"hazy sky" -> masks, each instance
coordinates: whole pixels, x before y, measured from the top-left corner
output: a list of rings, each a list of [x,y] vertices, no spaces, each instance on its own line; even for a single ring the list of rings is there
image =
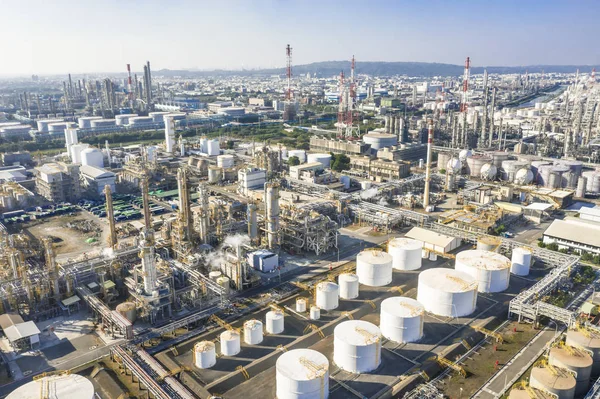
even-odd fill
[[[125,64],[130,63],[134,71],[140,71],[144,62],[149,59],[153,69],[220,68],[231,69],[285,66],[285,44],[290,43],[293,48],[293,63],[300,64],[321,61],[349,59],[354,54],[358,61],[417,61],[462,64],[466,56],[471,56],[473,66],[551,64],[599,64],[597,21],[600,11],[600,1],[508,0],[435,1],[319,0],[160,0],[0,0],[0,74],[42,74],[126,71]]]

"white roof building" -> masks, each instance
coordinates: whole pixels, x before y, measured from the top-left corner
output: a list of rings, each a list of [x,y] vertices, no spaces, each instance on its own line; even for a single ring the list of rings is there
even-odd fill
[[[102,195],[104,189],[106,185],[110,186],[112,192],[116,192],[115,186],[116,174],[112,172],[102,168],[98,168],[93,166],[87,165],[82,165],[80,168],[80,173],[84,181],[86,186],[96,189],[99,195]]]
[[[583,220],[579,218],[568,217],[563,220],[555,219],[543,235],[543,243],[548,244],[555,243],[559,245],[559,249],[568,248],[579,251],[585,251],[600,254],[600,224],[590,220]]]
[[[425,249],[440,253],[447,253],[457,248],[461,245],[461,239],[459,238],[449,236],[419,227],[414,227],[405,235],[407,238],[411,238],[423,242],[423,249]]]

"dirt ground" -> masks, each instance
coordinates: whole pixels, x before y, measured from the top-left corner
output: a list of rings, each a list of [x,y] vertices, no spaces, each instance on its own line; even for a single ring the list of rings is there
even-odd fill
[[[444,379],[443,393],[450,398],[469,397],[496,372],[495,367],[495,362],[499,361],[499,366],[503,365],[519,351],[538,331],[532,328],[531,324],[520,324],[516,322],[511,322],[502,330],[501,334],[505,340],[502,344],[498,344],[491,338],[488,340],[493,342],[489,343],[480,349],[462,364],[467,373],[467,379],[453,372],[450,379]],[[494,351],[495,344],[498,350]],[[516,332],[512,331],[516,326]],[[462,396],[460,391],[462,387]]]
[[[75,258],[84,253],[90,255],[101,252],[106,245],[108,234],[108,225],[105,221],[83,211],[74,216],[68,216],[64,215],[45,219],[40,223],[25,229],[38,239],[44,236],[50,236],[60,239],[55,241],[54,246],[58,262],[71,258]],[[97,241],[91,244],[86,243],[86,239],[94,235],[90,233],[86,234],[76,229],[66,227],[67,223],[85,220],[93,220],[102,230],[100,237],[95,237]]]

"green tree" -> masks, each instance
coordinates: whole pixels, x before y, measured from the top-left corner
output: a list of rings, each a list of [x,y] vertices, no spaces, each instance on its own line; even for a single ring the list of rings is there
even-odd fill
[[[298,157],[296,156],[292,156],[288,158],[288,165],[291,166],[295,166],[300,164],[300,161]]]
[[[343,154],[332,154],[332,162],[331,169],[335,171],[340,172],[349,168],[350,164],[350,158],[347,156]]]

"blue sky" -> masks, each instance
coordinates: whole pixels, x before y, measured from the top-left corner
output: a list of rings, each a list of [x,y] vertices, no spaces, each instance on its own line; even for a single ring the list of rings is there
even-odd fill
[[[283,66],[285,62],[285,44],[290,43],[293,48],[293,63],[300,64],[321,61],[349,59],[354,54],[358,61],[417,61],[462,64],[467,55],[471,57],[473,66],[553,64],[600,64],[595,20],[600,14],[600,1],[509,0],[501,1],[474,0],[470,1],[411,1],[245,0],[145,0],[53,0],[0,0],[0,36],[2,40],[0,64],[0,74],[68,73],[125,71],[125,64],[130,63],[135,71],[140,71],[145,60],[150,60],[153,69],[218,68],[232,69]]]

